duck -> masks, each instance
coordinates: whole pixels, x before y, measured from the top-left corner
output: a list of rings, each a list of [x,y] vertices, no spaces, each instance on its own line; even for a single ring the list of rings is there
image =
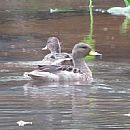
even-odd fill
[[[42,47],[42,50],[46,50],[49,49],[50,53],[46,55],[42,61],[42,64],[47,65],[73,65],[72,58],[71,54],[65,53],[66,52],[61,52],[61,47],[59,39],[56,37],[49,37],[47,41],[46,45],[43,49]]]
[[[69,65],[39,65],[37,69],[30,72],[26,72],[25,71],[24,76],[29,77],[34,80],[39,80],[45,82],[58,82],[62,81],[72,82],[78,81],[80,82],[85,81],[89,82],[93,81],[92,73],[90,69],[84,59],[85,56],[89,55],[89,52],[91,55],[92,48],[88,44],[81,42],[76,44],[75,44],[72,50],[72,56],[73,66]]]

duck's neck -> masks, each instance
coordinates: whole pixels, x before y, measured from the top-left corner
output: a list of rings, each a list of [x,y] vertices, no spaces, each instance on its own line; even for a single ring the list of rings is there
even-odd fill
[[[55,52],[56,53],[61,53],[61,48],[60,47],[56,49]]]
[[[77,60],[77,58],[73,60],[74,66],[75,68],[79,68],[83,73],[91,73],[91,71],[87,65],[87,63],[83,60],[85,59],[78,58]]]
[[[51,54],[61,53],[61,48],[60,47],[52,50],[51,49]]]
[[[54,50],[50,52],[52,53],[50,54],[57,54],[62,52],[59,50]]]

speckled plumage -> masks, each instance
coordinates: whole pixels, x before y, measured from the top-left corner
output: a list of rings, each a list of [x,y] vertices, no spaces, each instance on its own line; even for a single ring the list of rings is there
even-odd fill
[[[25,72],[24,76],[28,76],[35,80],[41,80],[45,82],[49,82],[54,81],[52,82],[67,81],[92,81],[92,73],[88,66],[87,65],[83,58],[84,57],[89,54],[90,50],[91,52],[91,47],[88,45],[84,43],[79,43],[75,45],[72,51],[72,57],[74,65],[75,66],[63,65],[39,65],[37,69],[31,72]]]
[[[59,40],[57,37],[49,37],[47,41],[47,43],[46,47],[45,47],[41,50],[44,50],[49,49],[50,51],[50,53],[46,55],[42,61],[42,64],[47,65],[73,65],[72,58],[72,56],[70,54],[62,52],[61,54],[61,48]]]

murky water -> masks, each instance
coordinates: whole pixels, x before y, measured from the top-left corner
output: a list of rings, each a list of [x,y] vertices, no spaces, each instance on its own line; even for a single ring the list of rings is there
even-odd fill
[[[17,17],[21,15],[15,15],[15,19],[10,19],[13,17],[6,17],[1,20],[0,27],[0,100],[0,130],[16,130],[20,129],[31,130],[59,130],[57,129],[66,130],[106,130],[110,129],[125,130],[130,129],[130,58],[130,35],[129,37],[130,29],[129,25],[124,29],[122,25],[125,17],[119,17],[96,13],[94,16],[94,27],[93,38],[96,42],[96,50],[103,54],[103,59],[92,61],[88,63],[93,73],[94,82],[90,84],[62,83],[51,83],[33,82],[23,77],[23,72],[33,70],[38,62],[49,52],[42,52],[41,47],[45,45],[46,39],[50,36],[58,36],[62,43],[63,51],[71,52],[73,45],[79,41],[83,40],[89,33],[89,15],[86,16],[81,13],[77,14],[61,16],[61,14],[54,16],[45,17],[40,19],[41,15],[33,18],[25,19],[25,15]],[[29,121],[33,123],[30,125],[26,125],[21,128],[15,123],[20,120]]]
[[[106,130],[107,129],[129,129],[130,127],[129,121],[130,103],[130,80],[130,68],[129,63],[125,62],[117,62],[96,61],[89,65],[92,70],[95,81],[91,84],[87,84],[77,85],[73,83],[68,84],[62,83],[40,83],[32,82],[22,78],[22,72],[16,70],[7,72],[2,72],[0,86],[0,128],[4,130],[5,129],[11,130],[18,129],[19,126],[15,123],[20,120],[29,121],[33,122],[33,125],[24,126],[23,129],[39,129],[39,130],[43,129],[47,130],[56,129],[72,129],[76,130],[88,129],[98,130],[102,129]]]

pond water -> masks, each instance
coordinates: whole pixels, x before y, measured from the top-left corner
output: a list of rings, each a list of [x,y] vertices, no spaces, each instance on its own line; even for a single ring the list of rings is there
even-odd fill
[[[130,129],[130,55],[130,27],[128,23],[124,28],[123,24],[126,18],[125,17],[113,16],[106,14],[98,13],[94,12],[94,16],[93,38],[96,42],[95,49],[104,55],[102,59],[96,59],[87,63],[93,72],[94,82],[89,84],[61,83],[53,83],[33,82],[23,77],[24,72],[33,70],[34,65],[44,57],[48,52],[42,52],[41,49],[45,44],[46,41],[49,36],[57,36],[62,43],[62,47],[63,51],[71,52],[71,50],[74,44],[84,39],[90,32],[90,18],[88,13],[70,14],[56,14],[52,16],[46,14],[45,17],[38,16],[38,18],[32,16],[28,18],[20,12],[16,10],[18,14],[12,17],[7,16],[0,21],[0,95],[0,130],[16,130],[20,129],[24,130],[59,130],[57,129],[66,130],[115,130],[113,129],[122,130]],[[32,122],[32,125],[26,125],[20,128],[16,122],[21,120]],[[5,10],[7,14],[9,11]]]

